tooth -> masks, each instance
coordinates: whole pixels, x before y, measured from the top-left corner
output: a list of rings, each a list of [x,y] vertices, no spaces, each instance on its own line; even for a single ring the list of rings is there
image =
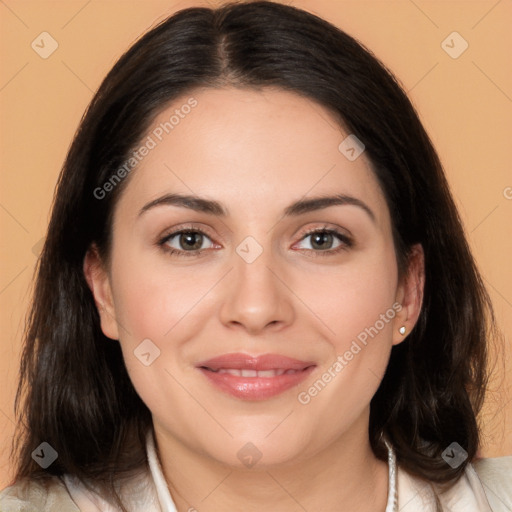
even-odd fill
[[[270,378],[278,376],[285,374],[293,374],[297,373],[297,370],[290,369],[288,370],[282,369],[266,370],[262,370],[258,371],[250,369],[231,369],[221,368],[217,370],[211,370],[220,374],[224,374],[226,373],[235,376],[249,378],[261,377],[266,378]]]
[[[268,370],[264,371],[258,371],[258,377],[273,377],[279,374],[279,373],[276,372],[276,370]]]
[[[218,370],[218,373],[225,373],[236,376],[241,376],[241,371],[237,369],[226,369],[222,368]]]
[[[254,370],[247,370],[243,369],[245,370],[241,370],[241,376],[244,377],[257,377],[258,375],[258,371]]]

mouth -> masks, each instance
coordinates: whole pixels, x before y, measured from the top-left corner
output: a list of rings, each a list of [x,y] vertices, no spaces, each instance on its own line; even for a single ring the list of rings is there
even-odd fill
[[[248,400],[264,400],[280,394],[299,384],[315,369],[316,363],[309,361],[303,361],[276,354],[268,354],[256,357],[241,353],[236,354],[228,354],[199,363],[196,367],[217,390],[227,393],[237,398]]]

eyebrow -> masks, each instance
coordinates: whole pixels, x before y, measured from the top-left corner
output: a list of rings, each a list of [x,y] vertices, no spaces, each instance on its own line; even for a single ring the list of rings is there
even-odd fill
[[[328,196],[321,196],[298,200],[284,209],[283,216],[288,217],[296,216],[323,209],[333,206],[348,205],[357,206],[367,213],[373,222],[377,221],[373,211],[361,200],[352,196],[341,194]],[[140,211],[138,215],[139,217],[149,210],[158,206],[169,205],[187,208],[195,211],[209,214],[221,217],[227,217],[229,214],[228,210],[224,208],[222,204],[216,201],[203,198],[193,195],[186,195],[174,193],[170,193],[153,200],[145,205]]]

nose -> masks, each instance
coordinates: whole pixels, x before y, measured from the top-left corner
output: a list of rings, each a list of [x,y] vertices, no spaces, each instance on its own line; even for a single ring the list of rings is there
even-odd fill
[[[291,324],[294,318],[293,293],[286,281],[286,273],[281,266],[278,266],[269,249],[265,249],[255,260],[250,263],[236,253],[233,254],[234,269],[229,273],[223,292],[223,302],[220,312],[221,321],[226,327],[242,329],[248,333],[255,335],[269,329],[280,330]]]

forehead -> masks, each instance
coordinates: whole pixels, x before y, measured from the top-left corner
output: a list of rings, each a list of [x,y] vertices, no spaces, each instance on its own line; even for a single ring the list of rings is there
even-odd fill
[[[281,208],[304,196],[331,193],[345,193],[371,202],[379,220],[384,223],[387,210],[382,192],[364,152],[354,160],[348,159],[342,142],[351,134],[342,127],[334,114],[314,101],[292,92],[267,88],[261,90],[229,88],[217,89],[208,88],[195,90],[176,99],[159,113],[139,145],[150,147],[133,170],[120,202],[130,205],[132,210],[164,193],[173,192],[208,196],[226,204],[230,212],[248,210],[261,211],[263,206],[268,213],[274,207]]]

